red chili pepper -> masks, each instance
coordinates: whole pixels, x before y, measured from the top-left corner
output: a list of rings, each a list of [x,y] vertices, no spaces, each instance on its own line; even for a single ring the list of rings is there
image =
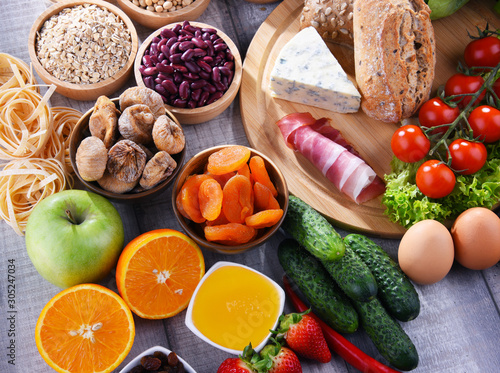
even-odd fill
[[[308,314],[312,316],[319,322],[325,338],[330,348],[343,358],[344,360],[355,368],[364,373],[401,373],[383,364],[365,353],[350,342],[311,312]],[[284,289],[290,300],[297,312],[303,312],[309,308],[302,301],[292,289],[289,279],[285,276],[283,276]]]

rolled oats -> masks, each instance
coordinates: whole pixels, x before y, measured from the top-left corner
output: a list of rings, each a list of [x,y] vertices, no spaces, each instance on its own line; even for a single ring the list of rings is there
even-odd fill
[[[132,50],[131,34],[124,22],[116,15],[108,10],[93,4],[84,4],[67,8],[47,20],[37,34],[35,47],[38,59],[45,70],[58,79],[69,83],[84,84],[96,83],[111,77],[119,71],[127,62]]]

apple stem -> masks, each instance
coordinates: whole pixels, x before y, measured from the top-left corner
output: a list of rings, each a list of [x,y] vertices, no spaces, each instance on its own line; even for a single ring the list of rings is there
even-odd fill
[[[72,223],[76,225],[77,223],[75,219],[74,219],[70,210],[68,209],[66,209],[65,212],[68,218],[71,222]]]

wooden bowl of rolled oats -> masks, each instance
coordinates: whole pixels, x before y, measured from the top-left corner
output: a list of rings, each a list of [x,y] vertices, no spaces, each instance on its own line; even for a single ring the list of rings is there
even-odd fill
[[[84,101],[94,100],[101,95],[110,95],[122,87],[131,75],[139,44],[137,32],[132,21],[120,8],[102,0],[62,0],[46,9],[35,21],[30,31],[28,44],[31,62],[36,72],[45,83],[55,85],[58,93],[72,99]]]
[[[117,0],[118,4],[129,17],[138,23],[144,26],[154,30],[171,23],[186,21],[194,21],[203,13],[210,3],[210,0]]]

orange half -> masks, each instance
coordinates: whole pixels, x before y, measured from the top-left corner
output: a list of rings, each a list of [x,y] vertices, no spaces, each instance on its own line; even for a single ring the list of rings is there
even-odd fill
[[[187,307],[195,289],[205,272],[204,259],[200,248],[195,242],[184,234],[175,230],[167,229],[159,229],[142,234],[130,242],[124,249],[118,261],[116,272],[116,280],[118,289],[122,297],[135,314],[145,319],[164,319],[175,315]]]
[[[44,307],[38,319],[35,330],[35,338],[37,347],[41,355],[48,365],[58,372],[63,373],[104,373],[113,371],[126,357],[132,346],[135,334],[135,327],[132,313],[124,301],[114,292],[102,286],[95,284],[81,284],[69,288],[55,295]]]

